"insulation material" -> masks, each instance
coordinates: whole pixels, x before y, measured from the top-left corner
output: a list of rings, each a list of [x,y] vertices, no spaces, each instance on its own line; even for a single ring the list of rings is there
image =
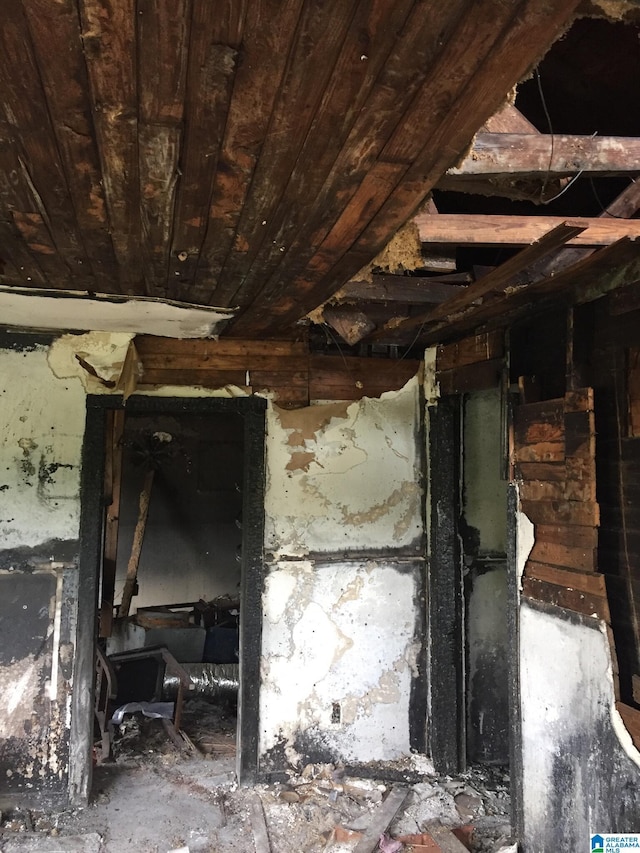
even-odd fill
[[[216,703],[237,701],[239,686],[239,664],[184,663],[180,666],[188,674],[193,686],[190,695],[202,696]],[[178,695],[179,679],[176,675],[165,674],[163,685],[163,696],[172,699]]]
[[[420,644],[416,636],[417,611],[416,599],[422,567],[420,563],[366,562],[334,562],[315,564],[308,561],[279,562],[267,575],[264,595],[262,678],[260,707],[261,747],[265,766],[283,766],[284,762],[393,760],[409,753],[409,698]]]
[[[268,412],[266,515],[266,548],[276,556],[304,556],[309,553],[371,549],[405,549],[420,554],[423,528],[420,454],[418,446],[419,424],[419,381],[414,377],[400,391],[384,393],[380,399],[365,398],[352,404],[338,403],[288,411],[272,407]]]

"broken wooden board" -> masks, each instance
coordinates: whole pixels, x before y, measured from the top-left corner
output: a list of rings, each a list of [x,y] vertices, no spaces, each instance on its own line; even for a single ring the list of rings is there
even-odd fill
[[[404,803],[409,793],[409,789],[395,784],[386,798],[371,814],[371,823],[354,849],[353,853],[373,853],[378,847],[380,837],[390,824]]]
[[[456,837],[450,829],[442,824],[438,819],[425,822],[424,828],[439,846],[442,853],[468,853],[467,848]]]
[[[263,805],[261,799],[257,793],[251,803],[250,814],[251,825],[255,846],[255,853],[271,853],[272,850],[268,834]]]

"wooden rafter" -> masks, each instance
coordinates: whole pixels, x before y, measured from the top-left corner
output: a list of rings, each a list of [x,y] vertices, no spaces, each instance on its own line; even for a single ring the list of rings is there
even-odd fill
[[[567,176],[585,172],[593,176],[630,175],[640,174],[640,138],[575,136],[523,133],[479,133],[476,137],[471,150],[460,165],[448,170],[447,176],[463,179],[469,176],[488,175],[515,175],[519,178],[537,176]]]
[[[514,247],[525,246],[535,241],[566,220],[561,217],[543,216],[441,214],[434,216],[427,214],[418,214],[414,219],[419,231],[420,240],[424,243],[449,244],[468,246],[490,246],[497,245]],[[602,218],[579,218],[585,228],[567,245],[589,247],[610,245],[624,237],[640,237],[640,221]]]

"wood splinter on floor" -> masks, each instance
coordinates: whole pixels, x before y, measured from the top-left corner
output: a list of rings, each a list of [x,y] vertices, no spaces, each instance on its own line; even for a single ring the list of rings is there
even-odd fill
[[[251,803],[250,814],[251,825],[254,838],[255,848],[255,853],[272,853],[272,849],[270,843],[266,823],[263,805],[260,797],[256,794]]]
[[[389,794],[373,813],[371,823],[354,849],[354,853],[374,853],[378,848],[380,837],[388,827],[406,800],[409,790],[402,786],[393,786]]]

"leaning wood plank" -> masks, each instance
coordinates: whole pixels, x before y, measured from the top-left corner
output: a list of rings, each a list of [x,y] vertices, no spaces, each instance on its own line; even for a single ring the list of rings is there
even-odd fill
[[[640,139],[631,137],[601,137],[519,133],[481,133],[477,134],[470,152],[460,165],[448,170],[448,175],[462,176],[473,175],[560,176],[567,176],[582,172],[600,176],[640,174]]]
[[[353,853],[373,853],[378,847],[380,835],[384,833],[404,803],[408,795],[408,788],[394,785],[384,802],[371,814],[371,823],[354,849]]]
[[[135,587],[140,556],[147,522],[151,493],[155,472],[153,468],[146,472],[142,490],[140,495],[138,520],[135,528],[132,548],[128,564],[122,599],[118,613],[120,618],[128,616],[131,601]]]
[[[444,853],[468,853],[467,849],[456,837],[449,828],[443,826],[439,820],[426,821],[425,829],[438,845],[438,849]]]
[[[109,637],[111,634],[116,573],[121,489],[122,479],[122,440],[124,429],[124,410],[116,410],[109,413],[107,433],[107,446],[106,461],[107,471],[105,487],[106,519],[105,527],[100,616],[100,637]]]
[[[545,256],[553,252],[584,231],[586,227],[583,221],[564,221],[558,219],[547,231],[541,230],[532,239],[530,245],[498,267],[466,288],[464,292],[457,295],[433,309],[405,320],[395,326],[394,331],[414,329],[427,322],[431,324],[448,318],[467,309],[484,296],[490,293],[501,292],[513,281],[514,277]],[[415,221],[422,219],[428,214],[421,214]],[[423,233],[418,222],[421,241]],[[440,219],[443,214],[439,214],[432,219]],[[521,217],[505,217],[509,219],[518,219]]]
[[[567,221],[561,217],[543,216],[449,214],[431,215],[419,214],[414,219],[422,242],[471,246],[485,245],[524,246],[539,240],[548,232]],[[607,246],[624,237],[640,237],[640,221],[634,220],[592,218],[581,218],[583,231],[566,242],[570,246]]]
[[[255,853],[271,853],[271,849],[262,802],[257,793],[251,802],[250,811],[250,817],[255,846]]]

